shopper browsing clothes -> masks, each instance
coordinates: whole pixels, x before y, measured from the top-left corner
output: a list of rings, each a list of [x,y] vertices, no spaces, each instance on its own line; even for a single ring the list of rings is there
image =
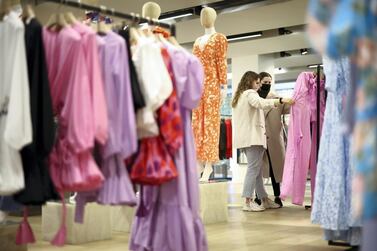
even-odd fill
[[[293,104],[294,100],[285,98],[267,99],[261,98],[258,93],[261,86],[259,74],[248,70],[243,76],[239,84],[233,99],[232,106],[234,110],[235,132],[235,147],[244,149],[246,153],[248,163],[248,167],[244,182],[242,197],[245,197],[245,204],[243,208],[244,211],[255,211],[253,212],[263,211],[266,209],[279,208],[280,205],[269,199],[263,183],[262,171],[263,165],[263,157],[267,148],[267,144],[265,124],[265,118],[263,109],[273,108],[279,106],[279,104]],[[261,205],[258,205],[252,198],[256,191],[261,200]]]
[[[285,150],[283,126],[281,119],[282,115],[290,113],[290,105],[286,104],[280,104],[275,108],[264,109],[267,144],[267,149],[264,155],[263,176],[267,178],[271,177],[271,181],[275,198],[274,201],[282,207],[283,205],[280,196],[280,184],[282,179],[285,157]],[[272,79],[271,75],[266,72],[262,72],[259,74],[261,86],[258,92],[259,96],[263,98],[272,99],[277,98],[276,94],[270,92]],[[256,202],[260,205],[261,203],[257,196]]]

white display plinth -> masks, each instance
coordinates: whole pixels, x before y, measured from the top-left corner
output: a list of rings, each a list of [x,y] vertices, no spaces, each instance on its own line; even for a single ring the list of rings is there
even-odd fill
[[[200,183],[200,214],[204,224],[208,224],[219,223],[228,221],[228,186],[227,182],[216,182],[212,183]]]
[[[122,206],[115,206],[111,208],[111,214],[112,230],[115,231],[123,232],[127,232],[127,233],[131,231],[131,228],[134,217],[136,211],[136,207]]]
[[[27,251],[27,245],[16,245],[15,240],[16,242],[16,236],[19,225],[18,223],[9,223],[4,224],[0,224],[0,250],[3,251]]]
[[[104,206],[93,203],[88,203],[85,208],[84,223],[82,224],[75,223],[74,219],[75,213],[75,205],[71,204],[67,204],[67,216],[66,220],[67,230],[67,235],[66,244],[80,244],[95,241],[106,240],[112,238],[111,211],[109,206]],[[51,241],[59,229],[62,216],[62,203],[48,202],[42,209],[42,227],[43,239],[47,241]]]

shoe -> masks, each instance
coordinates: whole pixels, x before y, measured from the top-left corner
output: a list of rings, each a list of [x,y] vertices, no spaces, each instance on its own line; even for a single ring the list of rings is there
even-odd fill
[[[267,197],[267,198],[262,199],[262,206],[266,209],[276,209],[280,208],[280,205],[276,203]]]
[[[275,203],[280,205],[280,208],[284,206],[283,205],[281,198],[280,200],[280,197],[275,197],[274,203],[275,201]]]
[[[259,205],[253,201],[249,202],[251,203],[246,203],[243,208],[243,211],[254,212],[260,212],[265,211],[265,208],[264,207]]]

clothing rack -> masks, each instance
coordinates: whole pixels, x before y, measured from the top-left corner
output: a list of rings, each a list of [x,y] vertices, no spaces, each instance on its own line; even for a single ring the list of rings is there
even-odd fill
[[[82,4],[80,0],[77,1],[67,0],[46,0],[42,2],[51,2],[68,6],[85,10],[89,10],[105,14],[123,19],[135,21],[138,23],[147,23],[151,25],[154,25],[159,26],[163,28],[169,29],[172,36],[176,36],[176,28],[175,24],[171,24],[157,21],[153,19],[140,17],[137,13],[137,15],[132,14],[124,13],[117,11],[113,8],[106,8],[108,7],[102,5],[100,6],[94,6],[83,3]],[[40,1],[36,0],[36,5],[38,5]]]

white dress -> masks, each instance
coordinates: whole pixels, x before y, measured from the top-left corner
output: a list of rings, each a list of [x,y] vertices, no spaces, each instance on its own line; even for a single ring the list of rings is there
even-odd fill
[[[172,93],[173,87],[172,81],[161,54],[161,46],[155,42],[151,38],[147,38],[142,37],[134,49],[134,51],[132,59],[135,65],[141,87],[142,92],[146,102],[146,106],[137,112],[137,132],[139,138],[144,138],[156,136],[159,134],[159,129],[155,117],[155,113],[164,103]]]
[[[15,13],[11,12],[0,22],[0,195],[10,195],[15,193],[24,188],[24,177],[20,153],[19,152],[23,147],[32,142],[32,128],[30,110],[29,89],[27,68],[24,35],[24,26],[22,22]]]

